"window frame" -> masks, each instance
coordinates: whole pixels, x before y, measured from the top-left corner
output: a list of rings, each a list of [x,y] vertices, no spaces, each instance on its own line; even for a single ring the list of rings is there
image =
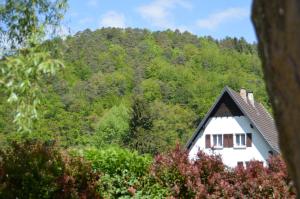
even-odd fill
[[[246,148],[247,146],[247,142],[246,144],[247,140],[247,136],[246,133],[238,133],[234,134],[234,148]],[[238,146],[237,142],[237,138],[239,135],[239,143],[240,143]],[[244,135],[244,145],[242,145],[242,138]]]
[[[242,161],[237,161],[237,167],[244,167],[244,162]]]
[[[213,148],[218,149],[222,149],[224,146],[224,139],[223,134],[212,134],[211,145]],[[215,135],[217,140],[217,144],[218,144],[220,143],[219,138],[221,138],[221,145],[215,145],[214,142],[215,138],[214,140]]]

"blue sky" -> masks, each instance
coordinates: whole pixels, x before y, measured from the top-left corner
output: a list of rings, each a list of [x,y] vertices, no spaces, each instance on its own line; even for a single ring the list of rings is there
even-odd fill
[[[182,31],[186,30],[200,36],[206,35],[210,35],[215,38],[220,39],[227,36],[236,37],[243,37],[249,42],[255,42],[256,38],[252,24],[250,20],[251,0],[211,0],[207,1],[201,0],[69,0],[69,7],[64,22],[64,26],[68,28],[73,33],[89,28],[93,30],[103,27],[121,27],[146,28],[152,30],[178,29]]]

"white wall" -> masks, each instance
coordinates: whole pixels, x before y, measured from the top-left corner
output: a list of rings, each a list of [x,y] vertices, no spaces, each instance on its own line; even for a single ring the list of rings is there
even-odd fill
[[[263,161],[266,166],[266,160],[268,159],[271,148],[265,141],[262,136],[255,127],[251,128],[249,119],[244,116],[238,116],[234,117],[213,117],[206,123],[206,127],[200,132],[194,145],[191,149],[189,153],[189,158],[194,159],[199,149],[200,149],[209,154],[213,153],[212,149],[205,149],[205,134],[233,134],[233,143],[235,144],[235,134],[240,133],[252,133],[252,147],[237,148],[235,147],[231,148],[227,148],[215,149],[214,153],[221,155],[224,163],[231,167],[235,167],[239,161],[243,161],[245,166],[245,161],[256,160]],[[211,141],[213,139],[211,135]]]

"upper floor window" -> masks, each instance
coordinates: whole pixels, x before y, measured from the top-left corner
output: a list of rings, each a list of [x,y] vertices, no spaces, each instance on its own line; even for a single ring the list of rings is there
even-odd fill
[[[216,134],[218,135],[213,135],[213,146],[216,147],[223,147],[223,138],[222,134]]]
[[[240,133],[238,134],[213,134],[215,135],[207,134],[205,136],[205,148],[209,148],[213,147],[218,148],[232,148],[230,147],[242,148],[251,147],[252,145],[252,133]]]
[[[235,146],[240,147],[246,147],[246,138],[245,134],[236,134],[235,137]]]

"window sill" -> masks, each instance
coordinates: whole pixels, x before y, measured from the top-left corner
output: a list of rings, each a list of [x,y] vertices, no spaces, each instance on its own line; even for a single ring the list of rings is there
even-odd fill
[[[237,149],[246,149],[248,147],[244,146],[235,146],[232,148]]]
[[[219,146],[217,147],[215,146],[210,148],[213,150],[219,150],[223,149],[223,146]]]

